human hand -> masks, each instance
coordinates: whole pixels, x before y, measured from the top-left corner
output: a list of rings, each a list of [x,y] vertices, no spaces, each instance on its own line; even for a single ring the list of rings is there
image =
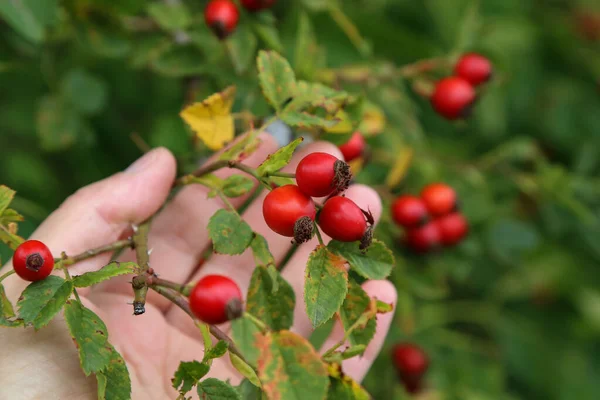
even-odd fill
[[[132,381],[132,399],[175,399],[178,393],[171,387],[171,379],[180,362],[203,358],[202,338],[188,315],[152,291],[148,295],[145,314],[135,317],[131,315],[132,288],[127,277],[110,280],[92,288],[78,289],[84,304],[100,316],[107,326],[111,342],[126,360]],[[166,200],[176,173],[175,160],[166,149],[155,149],[133,164],[128,170],[86,187],[74,194],[39,227],[32,237],[47,244],[55,255],[65,250],[70,256],[126,237],[132,224],[140,223],[156,212]],[[92,377],[85,377],[80,368],[78,356],[63,320],[59,317],[39,331],[14,329],[0,329],[0,398],[21,399],[80,399],[96,398],[96,380]],[[215,273],[229,276],[237,282],[244,294],[247,290],[255,263],[249,250],[237,257],[215,255],[200,267],[202,255],[209,245],[207,226],[209,218],[224,205],[219,198],[207,199],[208,189],[193,184],[184,188],[154,219],[148,245],[154,250],[149,261],[160,278],[178,282],[194,282],[206,274]],[[302,299],[305,266],[309,255],[318,243],[314,240],[300,246],[282,269],[282,275],[296,291],[295,323],[291,330],[307,338],[312,331]],[[362,357],[346,360],[343,365],[344,372],[358,381],[363,378],[381,348],[393,316],[389,314],[377,315],[377,334]],[[273,233],[263,221],[261,196],[242,214],[253,230],[266,237],[277,264],[281,263],[292,246],[290,239]],[[345,194],[364,209],[370,209],[377,221],[381,213],[381,203],[376,193],[370,188],[354,184]],[[385,302],[396,303],[395,288],[388,281],[369,281],[363,286],[367,293]],[[224,358],[214,362],[209,375],[236,383],[242,378]],[[314,143],[298,152],[286,170],[292,172],[302,156],[315,151],[328,152],[342,159],[339,149],[329,143]],[[262,135],[262,146],[243,163],[255,167],[278,147],[268,135]],[[70,267],[71,275],[77,275],[100,268],[109,262],[110,255],[101,255]],[[27,284],[13,276],[3,281],[9,298],[15,300]],[[327,349],[343,337],[343,330],[338,325],[322,348]],[[134,254],[130,252],[121,256],[121,261],[134,261]],[[220,170],[216,174],[222,177],[232,174],[231,170]],[[237,207],[244,202],[244,197],[231,200]]]

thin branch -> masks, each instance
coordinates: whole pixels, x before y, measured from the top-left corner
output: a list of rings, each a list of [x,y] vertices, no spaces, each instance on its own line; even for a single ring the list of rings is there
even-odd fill
[[[6,278],[14,274],[15,273],[14,269],[11,270],[1,276],[0,277],[0,282],[1,282]]]
[[[150,252],[148,248],[148,238],[150,230],[151,218],[150,218],[135,228],[135,231],[132,239],[135,247],[137,262],[142,272],[132,279],[132,287],[134,291],[134,302],[133,300],[134,315],[142,315],[145,311],[145,305],[148,288],[146,280],[147,276],[153,274],[149,265],[149,256]]]
[[[150,288],[155,291],[172,302],[190,316],[194,321],[198,321],[192,312],[189,305],[188,301],[178,293],[170,289],[154,285]],[[231,338],[217,327],[213,325],[209,325],[209,329],[212,336],[219,340],[225,341],[228,345],[229,351],[237,356],[247,364],[250,365],[241,353]]]
[[[128,239],[117,241],[94,249],[88,250],[80,254],[71,257],[61,258],[55,259],[55,261],[62,261],[63,266],[68,266],[87,259],[92,258],[106,252],[112,252],[123,249],[128,247],[133,248],[133,238],[128,238]]]
[[[190,293],[193,288],[193,285],[182,284],[163,279],[159,278],[155,276],[148,277],[148,285],[153,286],[158,286],[170,289],[176,291],[184,296],[189,297]]]

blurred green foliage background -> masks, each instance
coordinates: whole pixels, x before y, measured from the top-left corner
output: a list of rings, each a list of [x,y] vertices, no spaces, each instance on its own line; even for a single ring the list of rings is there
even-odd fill
[[[299,77],[315,80],[328,76],[322,71],[357,65],[367,68],[367,83],[343,85],[344,89],[362,94],[384,111],[388,122],[383,133],[368,139],[375,156],[357,178],[380,189],[387,205],[400,193],[417,193],[425,184],[439,180],[452,184],[460,193],[462,208],[471,223],[471,236],[460,247],[425,257],[409,255],[398,243],[399,232],[385,215],[377,234],[397,251],[398,265],[392,277],[400,292],[395,322],[385,349],[364,384],[376,399],[408,399],[390,366],[389,347],[399,340],[415,341],[426,349],[433,361],[424,398],[473,400],[518,399],[586,400],[600,397],[600,127],[600,5],[597,0],[344,0],[280,0],[272,12],[242,16],[240,26],[226,47],[217,41],[203,23],[204,1],[15,0],[0,2],[0,181],[19,192],[13,206],[27,218],[19,233],[26,236],[73,191],[124,168],[142,153],[130,135],[134,134],[149,146],[167,145],[186,166],[202,155],[178,115],[183,105],[234,84],[239,88],[235,111],[247,110],[262,118],[271,112],[259,92],[253,61],[258,48],[273,48],[290,59]],[[483,89],[471,120],[451,124],[433,113],[427,100],[415,93],[412,85],[427,84],[427,80],[383,79],[387,70],[433,57],[455,57],[464,51],[478,51],[492,59],[497,70],[493,82]],[[414,150],[413,162],[402,184],[389,190],[382,184],[400,151],[409,147]],[[344,31],[353,22],[366,42],[350,40]],[[448,68],[426,78],[431,79],[451,73]],[[6,261],[10,253],[2,247],[0,253]]]

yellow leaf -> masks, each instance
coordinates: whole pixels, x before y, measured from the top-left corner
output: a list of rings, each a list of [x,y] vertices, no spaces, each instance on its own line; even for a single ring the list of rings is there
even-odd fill
[[[388,188],[392,188],[399,184],[406,174],[411,163],[413,154],[413,149],[406,147],[400,151],[398,156],[394,165],[388,174],[386,181],[386,185]]]
[[[234,138],[234,123],[231,111],[236,91],[235,86],[230,86],[222,92],[214,94],[201,102],[192,104],[183,110],[180,115],[196,134],[206,145],[210,150],[220,150],[223,146]]]
[[[361,171],[364,165],[364,157],[360,157],[348,162],[348,163],[350,167],[351,173],[355,176]]]
[[[365,104],[361,122],[358,129],[360,131],[367,136],[374,135],[381,133],[385,129],[386,123],[386,118],[382,110],[377,106],[371,103]]]
[[[334,116],[333,118],[338,119],[340,122],[333,126],[325,129],[326,132],[336,134],[342,134],[351,132],[353,129],[353,125],[347,113],[343,110],[339,110]]]

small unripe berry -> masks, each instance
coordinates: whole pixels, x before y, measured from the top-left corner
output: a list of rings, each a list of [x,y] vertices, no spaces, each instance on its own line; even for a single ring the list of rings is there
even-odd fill
[[[54,259],[48,247],[42,242],[35,240],[27,240],[17,247],[13,257],[13,267],[17,275],[23,279],[31,282],[42,280],[50,275],[54,266]]]
[[[483,56],[475,53],[469,53],[462,56],[455,67],[455,75],[465,79],[473,85],[476,86],[485,82],[491,78],[493,72],[493,68],[490,60]]]
[[[195,316],[200,320],[210,325],[220,324],[233,319],[239,318],[243,314],[242,299],[242,294],[240,289],[234,281],[227,277],[219,275],[207,275],[199,280],[191,291],[189,299],[190,308]]]
[[[408,247],[416,253],[426,253],[436,249],[439,245],[441,240],[439,228],[434,222],[430,222],[421,227],[411,229],[406,232],[405,240]]]
[[[476,99],[476,92],[472,85],[466,80],[460,77],[450,77],[441,80],[437,83],[431,99],[432,106],[439,114],[450,120],[469,117],[471,109]]]
[[[362,240],[367,232],[367,223],[366,218],[362,210],[351,200],[345,197],[339,196],[334,196],[326,201],[319,215],[319,225],[322,229],[324,233],[331,237],[332,239],[344,242],[350,242]]]
[[[258,11],[265,9],[271,8],[276,2],[276,0],[241,0],[241,3],[243,7],[249,11],[253,12]]]
[[[362,156],[366,147],[366,143],[363,136],[359,132],[355,132],[345,144],[338,146],[343,155],[346,162],[349,162]]]
[[[454,189],[448,185],[441,183],[435,183],[427,186],[422,190],[421,197],[430,214],[436,216],[444,215],[450,213],[456,209],[457,205],[457,195]]]
[[[210,29],[216,34],[219,39],[223,39],[232,34],[237,26],[239,19],[239,12],[235,4],[230,0],[211,0],[206,6],[204,13],[205,22]]]
[[[304,193],[295,185],[285,185],[272,190],[265,198],[263,202],[263,214],[265,221],[271,230],[283,236],[294,237],[296,224],[301,218],[306,217],[314,221],[316,214],[316,208],[312,199]],[[301,221],[302,226],[306,224]]]
[[[396,369],[401,378],[413,381],[420,379],[426,372],[429,366],[429,361],[427,356],[423,350],[415,344],[405,343],[395,345],[392,351],[393,362]]]
[[[392,205],[391,209],[392,211],[392,217],[397,224],[406,228],[410,228],[420,226],[427,222],[428,218],[428,211],[423,201],[418,197],[409,195],[405,195],[397,198]]]
[[[443,216],[435,221],[438,227],[440,234],[440,240],[442,244],[449,246],[457,244],[468,234],[469,228],[466,218],[460,212],[456,212]]]
[[[322,197],[327,196],[335,192],[340,192],[348,188],[351,177],[350,168],[346,163],[327,153],[317,152],[308,155],[301,160],[296,169],[296,178],[297,184],[301,191],[312,197]]]

